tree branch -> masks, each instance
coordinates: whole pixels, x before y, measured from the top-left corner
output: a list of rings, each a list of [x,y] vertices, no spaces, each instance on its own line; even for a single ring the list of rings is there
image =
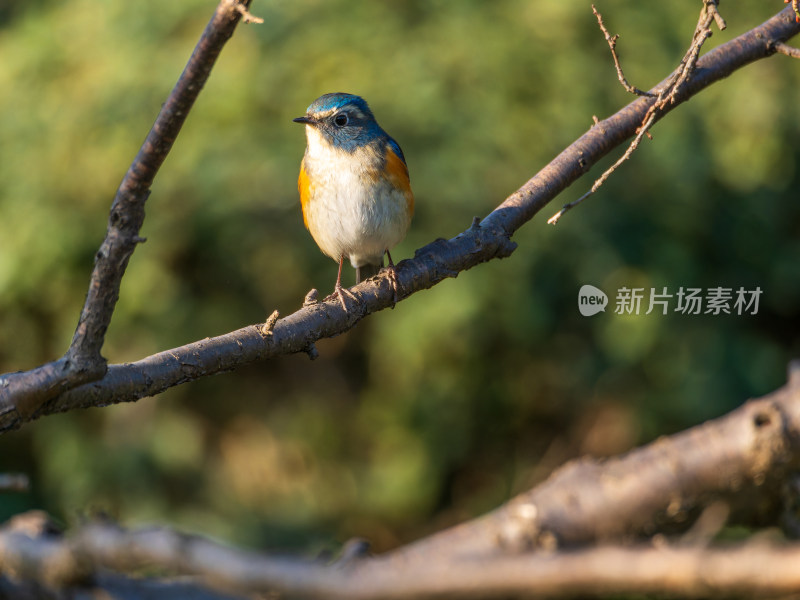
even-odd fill
[[[393,291],[385,275],[369,279],[351,290],[360,300],[347,314],[336,302],[307,302],[302,309],[276,322],[270,335],[260,334],[261,325],[252,325],[224,335],[199,341],[159,353],[133,363],[110,366],[102,379],[66,392],[55,390],[48,393],[50,400],[17,406],[20,393],[36,394],[17,384],[16,395],[1,392],[14,375],[26,376],[36,371],[0,377],[0,431],[8,431],[42,415],[84,407],[134,400],[161,392],[176,385],[283,354],[307,352],[314,356],[314,341],[346,332],[368,315],[394,305]],[[397,276],[403,298],[430,287],[445,279],[489,260],[509,256],[517,246],[510,237],[554,198],[616,147],[635,135],[657,98],[641,97],[608,118],[597,123],[487,216],[450,240],[439,239],[418,250],[414,258],[399,262]],[[654,116],[654,122],[702,90],[752,62],[776,53],[775,46],[800,32],[800,24],[795,23],[793,10],[788,7],[761,25],[710,52],[699,59],[664,109]],[[656,96],[670,80],[671,76],[651,90]]]
[[[792,365],[788,385],[725,416],[606,461],[579,460],[562,467],[546,481],[484,516],[377,557],[345,556],[332,564],[235,550],[200,537],[185,535],[163,528],[127,531],[107,522],[85,525],[64,539],[52,531],[41,513],[0,529],[0,570],[25,580],[43,581],[57,589],[91,581],[100,567],[131,574],[156,565],[163,572],[197,576],[197,580],[242,593],[278,593],[287,598],[359,599],[492,598],[550,596],[595,596],[624,593],[667,593],[680,596],[782,594],[800,591],[800,544],[771,545],[755,539],[738,546],[707,546],[708,541],[729,517],[731,523],[776,523],[785,507],[787,483],[800,467],[800,363]],[[643,538],[689,530],[689,534],[667,540],[663,535],[642,546]],[[596,542],[597,548],[580,548]]]
[[[236,550],[199,537],[180,534],[166,528],[127,531],[112,525],[88,525],[69,538],[30,538],[24,535],[0,532],[0,565],[17,579],[43,582],[69,596],[69,590],[76,587],[88,591],[122,585],[122,576],[94,575],[101,567],[129,574],[157,566],[159,570],[194,577],[183,581],[182,595],[174,582],[157,591],[151,579],[149,598],[209,597],[211,593],[200,588],[204,582],[232,594],[280,594],[280,598],[371,600],[413,600],[452,598],[602,597],[609,594],[654,593],[682,596],[778,595],[800,591],[800,544],[778,546],[756,541],[722,548],[694,547],[628,547],[608,546],[551,554],[510,554],[485,557],[463,556],[454,562],[435,561],[414,566],[366,558],[353,563],[328,565],[320,562],[268,556]]]
[[[762,398],[752,400],[729,414],[675,435],[663,438],[617,458],[602,461],[582,459],[564,465],[539,486],[522,494],[480,519],[443,532],[396,551],[395,555],[404,562],[424,561],[443,554],[484,555],[506,548],[513,550],[532,548],[547,549],[646,537],[655,533],[686,530],[706,505],[722,500],[730,509],[730,522],[749,525],[776,524],[785,502],[785,485],[791,474],[800,468],[800,363],[792,363],[788,385]]]
[[[69,349],[62,358],[29,371],[8,374],[0,378],[0,424],[3,428],[31,418],[45,402],[74,387],[103,377],[107,369],[106,361],[101,354],[106,332],[119,296],[120,283],[136,245],[146,240],[138,236],[144,219],[144,206],[155,176],[169,152],[187,116],[206,81],[219,54],[249,5],[251,0],[222,0],[204,31],[176,85],[165,102],[142,146],[119,186],[111,207],[106,236],[95,257],[95,264],[84,306]]]

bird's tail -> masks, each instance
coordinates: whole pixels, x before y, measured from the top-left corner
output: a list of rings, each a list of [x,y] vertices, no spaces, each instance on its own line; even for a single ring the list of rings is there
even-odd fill
[[[378,274],[383,265],[366,264],[356,268],[356,283],[363,281],[368,278]]]

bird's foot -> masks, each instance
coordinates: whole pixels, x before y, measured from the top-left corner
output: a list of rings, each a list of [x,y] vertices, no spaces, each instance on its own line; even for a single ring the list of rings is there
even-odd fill
[[[335,286],[334,292],[325,298],[325,302],[326,301],[338,298],[345,312],[349,312],[349,310],[345,298],[346,297],[353,301],[357,303],[358,301],[357,297],[351,292],[347,289],[342,287],[338,280]]]

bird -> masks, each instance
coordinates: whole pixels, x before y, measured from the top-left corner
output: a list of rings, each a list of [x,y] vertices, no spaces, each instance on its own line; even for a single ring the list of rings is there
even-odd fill
[[[396,269],[389,251],[406,237],[414,211],[414,199],[405,157],[398,143],[380,127],[366,101],[360,96],[347,93],[328,93],[319,97],[309,105],[304,115],[292,120],[305,125],[307,146],[301,164],[298,185],[304,224],[322,252],[340,264],[334,291],[326,300],[338,297],[344,310],[348,312],[345,296],[355,301],[355,296],[341,285],[342,267],[346,258],[356,270],[356,284],[375,274],[383,267],[383,254],[388,256],[388,273],[396,303],[399,291]]]

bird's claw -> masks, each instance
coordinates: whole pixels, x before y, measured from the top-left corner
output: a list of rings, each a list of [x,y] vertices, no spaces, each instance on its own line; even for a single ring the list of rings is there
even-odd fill
[[[345,297],[346,296],[354,302],[358,303],[358,298],[351,292],[347,289],[342,287],[338,281],[333,293],[326,297],[324,301],[332,300],[338,297],[339,300],[345,312],[349,312],[346,302]]]

